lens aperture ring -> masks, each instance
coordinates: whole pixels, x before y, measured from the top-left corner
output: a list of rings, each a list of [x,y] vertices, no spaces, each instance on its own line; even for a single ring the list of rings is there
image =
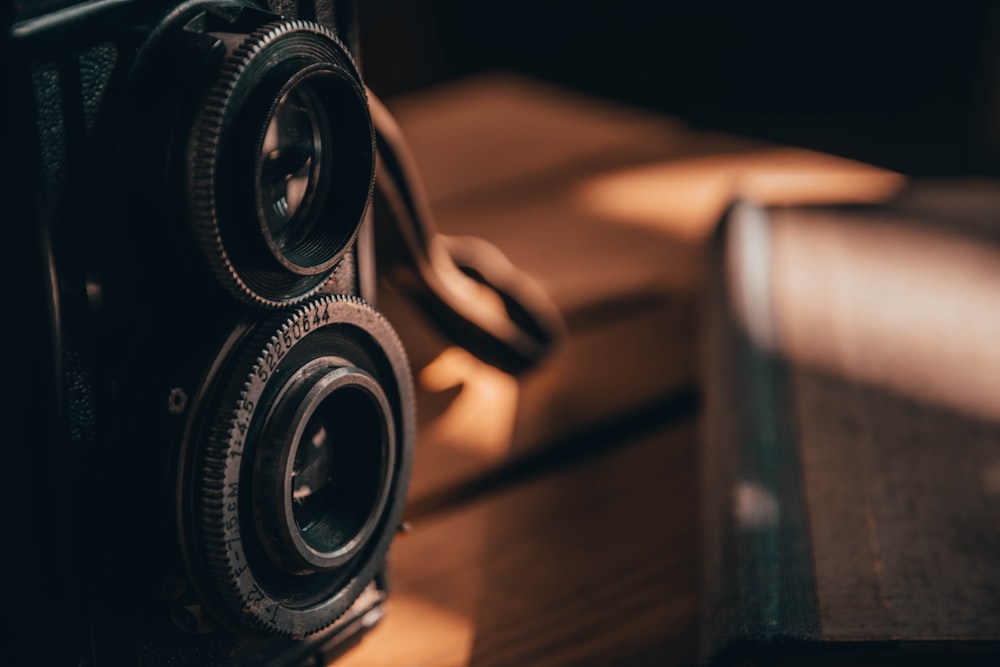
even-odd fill
[[[252,628],[260,634],[302,637],[332,624],[353,602],[379,570],[401,517],[411,465],[415,426],[413,386],[403,346],[387,321],[363,301],[351,296],[325,296],[300,305],[291,315],[279,316],[258,328],[236,352],[228,385],[221,387],[206,416],[207,432],[195,462],[201,471],[191,503],[199,517],[196,540],[206,564],[205,578],[233,628]],[[293,521],[279,521],[275,517],[292,516],[289,478],[277,479],[287,494],[274,493],[275,467],[311,476],[312,504]],[[297,438],[305,432],[301,446],[324,447],[297,459],[294,446],[279,434],[288,433]],[[319,544],[313,555],[299,556],[289,544]],[[350,533],[339,542],[324,542],[335,529]],[[309,538],[307,521],[318,524],[316,538]],[[323,439],[305,421],[325,428]],[[299,480],[295,495],[310,490]],[[295,409],[300,396],[308,409]],[[296,423],[281,423],[294,412]],[[323,484],[333,490],[323,496]],[[369,480],[359,485],[353,478]]]

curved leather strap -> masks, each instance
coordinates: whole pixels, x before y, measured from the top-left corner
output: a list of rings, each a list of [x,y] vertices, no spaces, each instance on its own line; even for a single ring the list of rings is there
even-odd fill
[[[417,169],[398,124],[370,89],[368,93],[378,152],[376,186],[376,245],[380,270],[392,285],[416,299],[449,338],[483,360],[509,373],[517,373],[533,365],[548,354],[566,331],[562,316],[548,295],[535,280],[515,267],[496,246],[480,238],[446,236],[437,232],[426,196],[420,183]]]

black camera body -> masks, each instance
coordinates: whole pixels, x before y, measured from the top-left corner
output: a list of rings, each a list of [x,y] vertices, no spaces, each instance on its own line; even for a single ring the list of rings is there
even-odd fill
[[[413,388],[405,352],[392,327],[373,306],[375,265],[369,208],[375,172],[375,136],[358,63],[353,0],[152,2],[148,0],[99,0],[92,2],[21,2],[9,7],[3,47],[5,139],[16,167],[5,180],[4,280],[11,294],[3,341],[16,396],[4,402],[7,460],[2,483],[10,580],[4,605],[1,662],[89,665],[323,664],[378,620],[386,598],[385,555],[400,522],[411,467],[415,425]]]

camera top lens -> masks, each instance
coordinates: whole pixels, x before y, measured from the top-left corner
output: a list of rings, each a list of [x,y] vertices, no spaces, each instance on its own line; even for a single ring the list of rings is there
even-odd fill
[[[199,245],[214,274],[231,295],[253,305],[277,307],[300,302],[317,291],[328,280],[351,247],[364,218],[374,183],[374,133],[363,84],[349,52],[328,29],[310,22],[294,20],[268,24],[249,35],[221,39],[229,50],[195,117],[192,130],[187,191],[193,225]]]
[[[281,250],[295,246],[296,241],[308,236],[309,228],[304,226],[305,215],[300,215],[300,209],[308,209],[308,202],[313,199],[320,184],[322,151],[329,140],[329,128],[324,117],[319,116],[323,106],[316,97],[316,93],[307,86],[299,86],[286,93],[280,100],[266,129],[258,165],[257,184],[266,230],[274,244]]]

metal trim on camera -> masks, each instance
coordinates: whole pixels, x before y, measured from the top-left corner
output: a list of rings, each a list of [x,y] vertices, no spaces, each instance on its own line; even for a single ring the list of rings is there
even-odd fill
[[[228,50],[224,60],[191,125],[187,178],[188,206],[198,246],[217,279],[230,294],[251,306],[280,307],[301,302],[322,287],[354,242],[369,203],[374,182],[374,134],[363,84],[350,54],[329,29],[306,20],[274,21],[248,34],[213,33]]]
[[[396,436],[391,403],[377,380],[366,370],[344,365],[346,360],[326,355],[312,360],[297,370],[278,395],[266,415],[254,473],[254,503],[259,521],[266,527],[264,547],[275,561],[283,563],[284,568],[302,574],[340,568],[359,552],[377,527],[394,482]]]

